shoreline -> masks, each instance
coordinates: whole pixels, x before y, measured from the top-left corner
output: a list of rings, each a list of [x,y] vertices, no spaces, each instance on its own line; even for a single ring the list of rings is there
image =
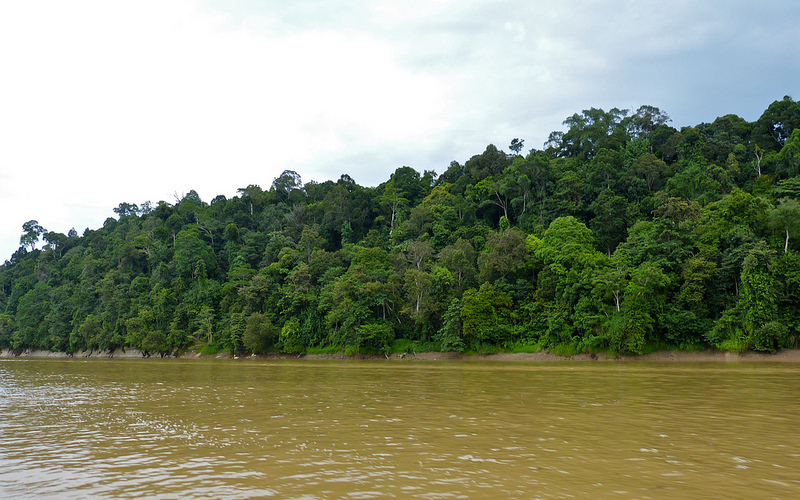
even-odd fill
[[[604,354],[584,353],[572,356],[561,356],[547,352],[527,353],[500,353],[484,355],[453,352],[423,352],[412,354],[393,354],[388,356],[380,354],[360,355],[347,355],[343,353],[323,354],[306,354],[300,355],[278,354],[243,356],[234,356],[228,353],[220,353],[213,355],[205,355],[197,353],[183,353],[176,356],[163,356],[164,359],[296,359],[321,360],[325,359],[358,360],[415,361],[521,361],[544,362],[628,362],[633,361],[656,362],[721,362],[800,363],[800,349],[783,349],[773,354],[753,351],[738,352],[709,350],[697,351],[660,351],[644,355],[621,355],[617,356]],[[0,350],[0,359],[39,359],[43,358],[66,359],[70,358],[83,359],[147,359],[140,351],[132,349],[109,351],[86,351],[69,354],[64,352],[32,351],[17,353],[10,350]],[[156,355],[148,359],[162,359]]]

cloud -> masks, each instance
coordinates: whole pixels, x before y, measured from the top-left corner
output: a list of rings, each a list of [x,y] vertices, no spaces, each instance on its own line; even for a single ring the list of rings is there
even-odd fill
[[[298,171],[305,180],[323,181],[347,173],[363,185],[378,185],[399,165],[443,171],[452,159],[463,162],[492,143],[504,149],[513,137],[525,139],[527,147],[539,147],[567,116],[588,108],[657,106],[671,115],[675,126],[693,125],[732,112],[752,121],[774,100],[797,91],[800,4],[786,0],[762,4],[744,1],[669,0],[658,3],[586,0],[554,2],[468,0],[408,1],[305,0],[297,2],[193,0],[119,2],[43,0],[0,4],[0,162],[0,261],[17,248],[21,225],[30,218],[57,232],[100,226],[118,203],[168,200],[193,188],[207,201],[219,194],[233,196],[238,188],[257,183],[266,189],[285,168]]]
[[[274,34],[231,23],[228,16],[200,10],[193,2],[119,2],[25,2],[4,7],[0,13],[3,46],[2,63],[15,76],[0,83],[3,117],[0,125],[5,146],[0,153],[3,169],[2,234],[4,250],[16,245],[22,223],[33,217],[49,229],[65,232],[73,225],[100,223],[119,202],[170,199],[193,188],[206,200],[251,184],[268,185],[283,169],[296,169],[316,178],[314,162],[345,149],[369,147],[380,142],[412,142],[444,125],[440,116],[447,101],[445,87],[434,78],[399,67],[395,47],[359,34],[320,30]]]

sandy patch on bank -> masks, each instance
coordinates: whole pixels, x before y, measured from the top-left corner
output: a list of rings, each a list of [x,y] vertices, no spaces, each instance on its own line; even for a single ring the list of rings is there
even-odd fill
[[[552,361],[613,362],[642,361],[661,362],[779,362],[800,363],[800,349],[785,349],[774,354],[750,351],[741,353],[709,350],[695,352],[675,351],[663,351],[644,355],[622,356],[614,356],[601,354],[583,353],[573,356],[561,356],[547,352],[527,353],[501,353],[486,355],[469,355],[453,352],[423,352],[412,354],[396,354],[389,356],[389,360],[418,360],[427,361],[450,360],[511,361],[554,362]],[[381,355],[359,356],[346,356],[342,354],[324,354],[299,356],[306,359],[388,359]]]
[[[429,361],[452,360],[507,361],[535,361],[548,362],[552,361],[615,362],[640,361],[663,362],[779,362],[800,363],[800,349],[785,349],[774,354],[757,352],[745,352],[741,353],[709,350],[695,352],[675,351],[663,351],[644,355],[622,356],[613,356],[601,354],[583,353],[573,356],[561,356],[547,352],[527,353],[502,353],[486,355],[470,355],[454,352],[423,352],[411,354],[393,354],[387,358],[391,360],[414,360]],[[385,355],[351,356],[338,353],[336,354],[304,355],[298,358],[307,359],[387,359]]]
[[[28,350],[18,353],[11,350],[0,350],[0,358],[98,358],[140,358],[144,357],[141,351],[130,349],[125,350],[119,349],[112,351],[81,351],[70,354],[63,352],[57,352],[37,350]]]
[[[800,349],[784,349],[773,354],[748,351],[743,353],[709,350],[695,352],[677,351],[662,351],[645,355],[615,356],[600,354],[584,353],[573,356],[561,356],[547,352],[529,353],[502,353],[487,355],[470,355],[454,352],[424,352],[407,354],[379,355],[347,355],[343,353],[298,355],[276,354],[261,356],[241,356],[241,359],[301,359],[318,360],[322,359],[383,360],[458,361],[456,360],[558,362],[556,361],[608,362],[646,361],[653,362],[767,362],[800,363]],[[71,356],[63,352],[31,351],[16,353],[10,350],[0,350],[0,358],[118,358],[125,359],[144,358],[141,351],[130,349],[124,350],[119,349],[112,352],[85,351],[75,353]],[[197,353],[182,353],[178,357],[185,359],[240,359],[225,352],[212,355],[204,355]],[[158,355],[150,358],[157,359]]]
[[[800,350],[792,349],[786,349],[774,354],[748,351],[740,353],[708,350],[695,352],[677,351],[663,351],[644,355],[622,356],[614,356],[583,353],[575,356],[567,357],[559,356],[549,353],[503,353],[479,357],[480,359],[495,360],[548,361],[621,361],[684,362],[787,362],[800,363]]]

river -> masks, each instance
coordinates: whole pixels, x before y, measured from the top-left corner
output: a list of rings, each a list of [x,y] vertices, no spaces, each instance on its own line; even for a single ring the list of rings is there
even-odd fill
[[[0,494],[1,498],[296,499],[368,499],[372,498],[469,499],[791,499],[800,498],[800,366],[791,364],[695,363],[470,362],[263,360],[0,359]]]

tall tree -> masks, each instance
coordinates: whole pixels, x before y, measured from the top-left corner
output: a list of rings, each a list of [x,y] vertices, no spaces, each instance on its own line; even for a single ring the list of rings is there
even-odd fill
[[[788,253],[790,237],[797,237],[800,233],[800,203],[797,199],[783,198],[777,207],[770,212],[770,226],[774,229],[782,231],[785,235],[784,242],[784,253]]]
[[[274,179],[270,190],[277,196],[278,201],[289,204],[292,200],[301,201],[303,197],[301,176],[297,172],[290,170],[284,170],[281,175]]]
[[[561,134],[551,134],[547,145],[555,150],[557,155],[585,159],[592,159],[601,148],[619,150],[628,138],[623,121],[629,111],[613,108],[607,112],[598,108],[591,108],[580,113],[576,113],[564,120],[563,125],[568,126],[568,130]]]
[[[753,131],[753,137],[757,145],[766,151],[779,151],[795,129],[800,128],[800,103],[796,102],[789,96],[785,96],[782,100],[773,102],[756,122]]]
[[[23,224],[22,228],[23,230],[23,234],[20,239],[20,244],[23,248],[30,247],[31,250],[34,250],[40,236],[47,231],[35,220],[31,220]]]

